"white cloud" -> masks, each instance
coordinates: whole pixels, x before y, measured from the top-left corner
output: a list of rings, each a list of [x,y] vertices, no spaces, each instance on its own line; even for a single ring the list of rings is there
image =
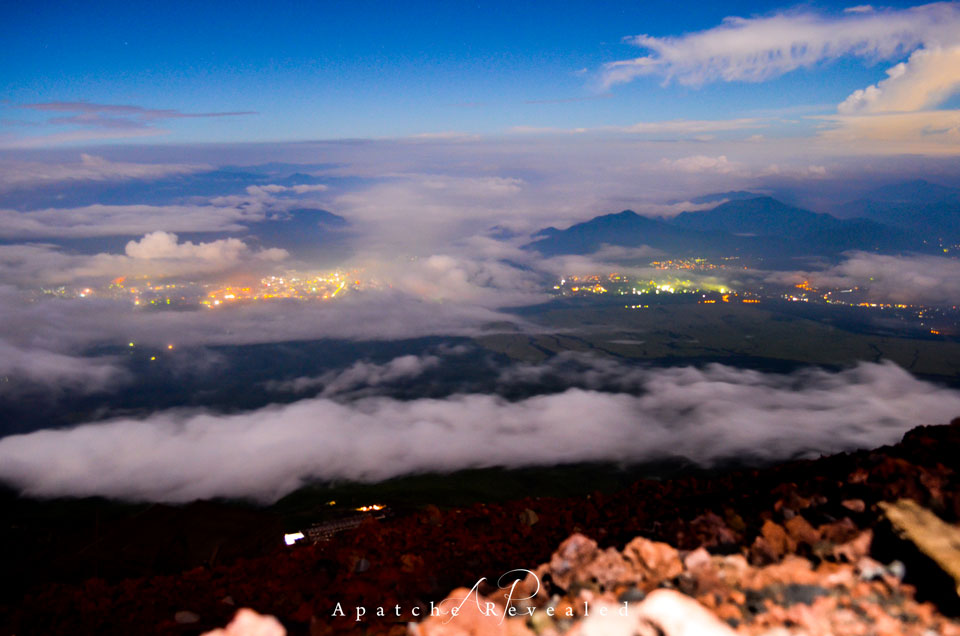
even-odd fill
[[[602,126],[598,127],[565,129],[529,126],[516,126],[511,128],[510,132],[523,135],[609,133],[622,133],[642,135],[670,135],[682,137],[691,137],[695,139],[710,140],[714,137],[702,133],[722,132],[749,129],[763,128],[770,125],[769,120],[758,118],[735,118],[724,120],[694,120],[682,119],[640,122],[626,126]]]
[[[828,173],[827,168],[821,165],[795,166],[781,166],[778,164],[771,164],[756,172],[761,176],[777,176],[782,175],[805,179],[818,179],[826,177]]]
[[[752,18],[729,17],[717,27],[676,37],[656,37],[640,35],[627,40],[650,51],[650,55],[610,63],[605,66],[602,81],[607,86],[630,81],[640,76],[655,75],[686,85],[694,86],[714,81],[764,81],[799,68],[850,55],[876,60],[896,57],[919,47],[954,44],[960,37],[960,6],[954,3],[936,3],[899,10],[845,12],[838,17],[808,12],[792,12]]]
[[[113,162],[103,158],[87,154],[80,154],[80,162],[62,163],[49,163],[7,160],[0,162],[0,190],[20,186],[31,186],[49,183],[69,181],[106,181],[132,179],[156,179],[172,175],[187,174],[211,170],[212,166],[200,164],[177,164]]]
[[[244,223],[260,221],[265,218],[263,207],[224,205],[108,205],[96,204],[77,208],[51,208],[28,211],[0,209],[0,237],[20,239],[51,238],[76,238],[110,236],[140,235],[157,230],[173,232],[201,232],[236,231],[245,229]]]
[[[286,250],[274,248],[260,250],[255,253],[244,243],[238,239],[232,238],[197,244],[189,241],[180,243],[176,234],[158,231],[145,235],[141,240],[128,242],[125,248],[126,255],[132,259],[157,260],[194,260],[219,263],[236,263],[243,259],[254,255],[265,260],[276,261],[284,259],[287,255]]]
[[[776,275],[777,279],[793,282],[805,279],[815,286],[823,286],[845,288],[860,287],[870,299],[883,302],[943,305],[954,305],[960,303],[960,260],[935,256],[901,256],[883,255],[864,252],[849,253],[843,262],[823,271]]]
[[[527,185],[522,179],[508,176],[466,176],[432,173],[428,174],[395,174],[365,189],[342,194],[334,200],[333,207],[359,225],[365,237],[365,246],[378,253],[403,246],[408,253],[417,253],[426,246],[437,250],[453,238],[471,234],[463,231],[465,222],[475,231],[481,230],[514,213]]]
[[[707,172],[725,174],[736,172],[741,170],[742,166],[736,162],[732,162],[724,155],[713,157],[702,155],[697,155],[675,159],[661,159],[661,165],[669,169],[690,173],[702,173]]]
[[[275,500],[311,479],[375,481],[410,473],[496,466],[517,467],[588,461],[639,462],[680,455],[707,467],[728,459],[772,460],[872,447],[895,441],[912,426],[947,422],[960,411],[960,393],[920,381],[894,365],[865,363],[840,373],[810,370],[791,375],[767,374],[721,366],[633,370],[632,380],[640,394],[606,393],[577,389],[512,402],[487,394],[456,395],[449,398],[402,401],[372,397],[345,404],[320,397],[239,414],[164,412],[142,419],[122,419],[63,430],[49,430],[0,438],[0,479],[32,496],[97,495],[143,500],[180,502],[219,496]]]
[[[297,194],[304,194],[314,192],[322,192],[328,190],[328,186],[320,184],[308,184],[289,186],[285,186],[274,184],[250,186],[246,187],[246,192],[253,197],[269,197],[274,194],[289,192]]]
[[[872,61],[901,58],[912,52],[908,60],[887,69],[887,79],[854,92],[838,106],[839,116],[821,118],[830,122],[817,138],[832,145],[832,152],[896,154],[955,154],[960,151],[955,122],[959,111],[930,111],[960,91],[960,3],[936,3],[899,10],[875,10],[869,4],[846,9],[840,16],[798,11],[753,18],[728,18],[717,27],[676,37],[635,36],[628,41],[651,51],[648,56],[606,64],[602,80],[607,87],[646,75],[657,75],[692,87],[713,81],[763,82],[794,70],[847,56],[856,56]],[[863,115],[914,113],[911,119],[864,119]]]
[[[433,355],[406,355],[395,358],[384,364],[379,364],[360,360],[344,371],[331,371],[319,376],[309,377],[305,376],[286,381],[268,383],[268,388],[277,391],[299,393],[321,389],[319,395],[323,397],[338,397],[350,394],[362,394],[361,391],[375,389],[383,385],[416,378],[440,365],[440,357]]]
[[[176,234],[157,231],[127,243],[124,254],[70,255],[48,245],[0,245],[0,281],[26,286],[60,284],[89,279],[109,279],[121,276],[139,276],[162,277],[170,276],[201,277],[242,268],[249,270],[284,260],[288,255],[285,249],[252,249],[239,239],[231,238],[199,243],[179,242]]]
[[[99,391],[127,380],[127,375],[111,357],[75,356],[34,347],[26,348],[13,344],[0,337],[0,395],[12,389],[23,389],[23,381],[46,388],[63,389],[84,392]]]
[[[841,115],[820,117],[825,127],[818,133],[818,140],[824,149],[832,153],[840,152],[851,155],[904,155],[909,154],[950,156],[960,154],[960,110],[941,110],[906,113],[889,113],[858,115]]]
[[[535,272],[524,270],[499,260],[486,258],[471,258],[460,255],[438,254],[410,261],[378,270],[372,270],[398,290],[437,302],[465,303],[493,308],[531,304],[547,300],[542,279]],[[529,255],[517,252],[520,257],[526,259]]]
[[[753,118],[738,118],[725,120],[686,120],[682,119],[654,122],[641,122],[619,129],[625,132],[647,134],[672,134],[685,135],[709,132],[718,132],[758,128],[770,125],[765,120]]]
[[[907,62],[903,62],[887,70],[888,78],[865,89],[854,91],[838,108],[839,113],[845,115],[894,112],[912,112],[924,110],[939,105],[960,89],[960,45],[949,48],[934,48],[918,50],[912,54]]]

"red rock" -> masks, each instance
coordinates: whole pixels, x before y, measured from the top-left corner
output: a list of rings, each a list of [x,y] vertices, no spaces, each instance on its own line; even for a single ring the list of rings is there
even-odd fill
[[[871,530],[865,530],[849,541],[833,548],[833,556],[838,560],[842,560],[848,563],[856,563],[862,558],[869,554],[870,548],[872,542],[873,534]]]
[[[694,533],[703,547],[711,547],[719,545],[734,544],[739,541],[739,536],[732,529],[728,527],[724,519],[711,512],[708,512],[697,517],[691,523],[691,527]]]
[[[833,543],[838,544],[846,543],[854,538],[859,532],[859,528],[847,517],[836,522],[819,526],[818,530],[824,539]]]
[[[861,513],[865,511],[866,507],[865,502],[861,499],[848,499],[842,501],[841,504],[843,507],[855,513]]]
[[[862,484],[867,482],[869,478],[869,472],[862,468],[858,468],[851,472],[848,476],[846,480],[848,484]]]
[[[189,611],[183,610],[176,612],[174,617],[174,621],[179,624],[194,624],[200,621],[200,617],[196,613]]]
[[[599,550],[596,542],[579,533],[572,535],[563,542],[552,556],[549,563],[549,570],[553,578],[562,587],[568,587],[562,581],[569,581],[570,573],[576,569],[585,565],[595,559]]]
[[[787,533],[782,526],[768,520],[763,525],[761,529],[761,535],[770,547],[774,554],[779,558],[786,554],[796,550],[796,543]]]
[[[693,571],[703,567],[711,565],[711,558],[709,552],[704,548],[702,547],[687,554],[683,560],[683,565],[686,570]]]
[[[418,555],[409,553],[401,556],[400,559],[402,565],[401,570],[405,573],[412,573],[423,569],[424,565],[424,559]]]
[[[757,565],[765,565],[775,562],[780,556],[770,544],[763,536],[757,536],[754,541],[749,550],[750,558],[750,563]]]
[[[769,565],[749,573],[745,577],[743,583],[746,588],[760,589],[775,584],[797,583],[802,584],[815,584],[818,578],[809,561],[803,558],[789,555],[780,563]]]
[[[784,526],[789,537],[797,544],[804,544],[812,546],[820,540],[820,533],[815,530],[803,517],[798,515],[784,523]]]
[[[519,517],[520,522],[528,526],[532,526],[539,522],[539,517],[536,512],[529,508],[525,508]]]
[[[676,549],[665,543],[651,541],[639,536],[624,547],[623,556],[630,565],[631,569],[638,577],[638,581],[661,581],[671,579],[679,575],[684,569]]]

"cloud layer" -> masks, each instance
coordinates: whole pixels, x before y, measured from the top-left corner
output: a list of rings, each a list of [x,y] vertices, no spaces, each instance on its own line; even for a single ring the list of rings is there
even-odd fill
[[[167,412],[137,420],[123,419],[64,430],[48,430],[0,439],[0,478],[32,496],[95,495],[154,501],[185,501],[215,496],[275,499],[314,479],[375,481],[410,473],[496,466],[518,467],[585,461],[639,462],[680,455],[707,466],[726,460],[772,460],[874,446],[893,441],[916,424],[944,422],[960,413],[960,393],[915,379],[896,365],[864,364],[838,373],[812,370],[790,375],[773,375],[721,366],[637,371],[638,395],[578,389],[511,402],[491,395],[458,395],[445,399],[396,400],[372,397],[344,404],[322,397],[237,415]]]
[[[793,277],[808,280],[815,286],[846,288],[859,287],[873,300],[897,303],[940,305],[956,305],[960,300],[960,260],[952,258],[931,256],[899,256],[883,255],[864,252],[856,252],[848,255],[846,259],[838,265],[819,272],[805,272]]]
[[[0,190],[23,186],[35,186],[57,182],[110,181],[133,179],[154,179],[174,175],[194,173],[213,169],[210,165],[198,164],[140,163],[111,161],[98,156],[82,153],[79,162],[58,162],[14,161],[9,160],[0,162]]]

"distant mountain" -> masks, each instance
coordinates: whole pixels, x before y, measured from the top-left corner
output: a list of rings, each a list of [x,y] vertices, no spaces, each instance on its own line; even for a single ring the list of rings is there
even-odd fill
[[[942,239],[949,243],[960,241],[960,189],[936,184],[923,180],[917,180],[881,187],[869,192],[860,199],[843,205],[838,212],[845,216],[858,216],[915,232],[933,244]]]
[[[290,187],[298,185],[311,185],[324,184],[326,180],[324,178],[302,173],[294,173],[281,179],[277,179],[273,180],[276,184]]]
[[[817,217],[825,217],[829,215],[821,215],[790,206],[770,197],[756,197],[752,199],[729,201],[707,211],[683,212],[672,219],[671,224],[679,227],[703,231],[726,232],[734,234],[792,236],[805,232],[807,228],[818,223]],[[829,218],[835,221],[834,216]]]
[[[832,256],[851,249],[888,252],[925,250],[922,241],[910,232],[864,219],[840,219],[790,206],[770,197],[756,197],[748,199],[730,200],[710,210],[683,213],[672,219],[648,218],[629,211],[597,217],[564,230],[549,227],[533,235],[536,240],[526,246],[547,255],[592,253],[605,244],[620,246],[646,245],[677,255],[737,255],[768,258],[811,256]]]
[[[329,249],[336,243],[342,242],[343,232],[348,226],[347,220],[343,217],[322,209],[303,208],[272,215],[263,221],[248,224],[251,235],[256,236],[265,247],[282,247],[296,256],[312,256]]]
[[[770,197],[760,197],[746,200],[730,201],[707,211],[685,212],[672,219],[672,225],[689,229],[762,237],[777,237],[800,243],[808,252],[827,254],[850,249],[861,249],[875,251],[893,251],[922,249],[922,243],[904,231],[865,219],[840,219],[828,214],[816,213],[788,205]]]
[[[494,225],[487,229],[485,233],[485,236],[498,240],[510,240],[522,235],[515,230],[501,225]]]
[[[924,205],[937,203],[950,202],[956,203],[960,201],[960,188],[945,186],[920,179],[880,187],[873,190],[863,197],[862,200],[874,202],[895,203],[908,203]]]
[[[719,232],[693,230],[677,227],[662,219],[646,217],[629,210],[614,214],[603,215],[563,230],[555,228],[546,228],[535,234],[536,240],[524,247],[548,256],[564,254],[587,254],[598,250],[604,245],[634,247],[645,245],[675,254],[731,254],[743,251],[757,251],[749,249],[756,240]]]

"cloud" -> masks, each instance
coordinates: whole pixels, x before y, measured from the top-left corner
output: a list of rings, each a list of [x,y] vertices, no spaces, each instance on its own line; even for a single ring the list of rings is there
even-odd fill
[[[435,355],[404,355],[383,364],[379,364],[365,361],[358,361],[344,371],[331,371],[318,376],[309,377],[305,376],[286,381],[272,382],[268,383],[268,389],[280,392],[302,393],[321,389],[319,396],[326,397],[361,394],[362,390],[379,389],[381,386],[414,379],[419,377],[429,370],[439,367],[441,359]]]
[[[273,184],[258,186],[248,186],[245,191],[250,195],[255,197],[268,196],[275,194],[287,192],[292,192],[296,194],[304,194],[312,192],[322,192],[328,190],[328,186],[320,184],[309,184],[289,186],[285,186]]]
[[[258,114],[254,111],[212,112],[200,113],[185,113],[175,109],[155,109],[132,105],[101,104],[82,101],[78,102],[53,102],[23,104],[21,108],[38,111],[72,113],[72,115],[51,118],[48,123],[66,123],[110,129],[137,129],[149,127],[151,123],[173,119],[194,118],[216,118]]]
[[[526,183],[520,178],[508,176],[467,176],[431,173],[427,174],[393,174],[365,189],[344,193],[334,199],[332,206],[360,225],[369,249],[378,253],[405,245],[408,253],[416,253],[428,245],[435,249],[449,242],[454,236],[459,237],[472,232],[464,232],[464,223],[471,223],[474,231],[482,229],[514,211],[523,194]],[[483,225],[478,225],[477,220],[487,218]]]
[[[728,17],[717,27],[676,37],[634,36],[626,41],[651,52],[638,58],[613,62],[603,67],[602,82],[607,87],[653,74],[685,85],[696,86],[715,81],[761,82],[794,70],[850,55],[876,60],[897,57],[916,48],[957,43],[960,31],[960,5],[953,3],[936,3],[899,10],[854,11],[835,16],[799,11],[752,18]]]
[[[94,296],[81,299],[42,299],[8,290],[0,298],[0,331],[8,341],[24,348],[38,347],[57,352],[78,353],[96,346],[125,346],[130,339],[145,346],[164,348],[170,343],[185,346],[208,346],[287,342],[327,338],[347,340],[391,340],[439,335],[474,336],[502,331],[504,323],[523,327],[524,322],[515,316],[474,304],[438,302],[393,290],[347,295],[332,302],[312,302],[279,300],[205,309],[174,311],[149,311],[133,306],[129,299],[116,300]],[[142,267],[167,265],[140,261]]]
[[[268,264],[280,262],[289,256],[286,250],[277,248],[253,249],[239,239],[231,238],[199,243],[179,242],[176,234],[156,230],[126,244],[124,254],[101,253],[94,255],[75,255],[67,254],[50,245],[0,245],[0,281],[30,287],[38,285],[55,285],[94,279],[111,279],[120,276],[179,277],[194,278],[228,272],[242,268],[249,272]]]
[[[112,357],[106,356],[97,357],[68,355],[34,347],[28,349],[14,345],[0,337],[0,396],[14,390],[23,390],[23,384],[50,389],[67,389],[78,392],[87,393],[101,390],[121,384],[128,378],[127,374]]]
[[[211,170],[211,166],[203,164],[174,164],[115,162],[99,157],[81,153],[79,162],[63,163],[49,163],[16,161],[8,160],[0,162],[0,189],[7,189],[15,187],[34,186],[50,183],[69,181],[108,181],[134,179],[156,179],[174,175],[187,174]]]
[[[141,128],[127,128],[113,129],[103,128],[72,130],[49,134],[21,137],[5,135],[0,136],[0,148],[11,149],[26,149],[69,144],[80,144],[117,139],[126,139],[157,136],[166,134],[170,131],[155,127],[150,126]]]
[[[867,5],[848,8],[840,16],[797,11],[752,18],[728,18],[717,27],[676,37],[635,36],[627,41],[651,51],[648,56],[606,64],[601,80],[606,87],[647,75],[658,75],[685,85],[697,86],[714,81],[763,82],[794,70],[851,55],[874,61],[894,59],[910,53],[909,59],[887,70],[887,79],[852,93],[838,107],[838,115],[818,118],[826,122],[817,138],[837,150],[852,154],[954,154],[958,153],[957,111],[932,111],[960,90],[960,3],[936,3],[899,10],[876,10]],[[869,115],[911,113],[912,117],[865,118]],[[754,127],[749,120],[732,120],[744,123],[741,127]]]
[[[702,155],[697,155],[675,159],[661,159],[661,165],[669,169],[692,173],[699,173],[708,172],[724,174],[728,174],[741,170],[740,164],[731,161],[724,155],[713,157]]]
[[[251,257],[271,261],[283,260],[288,255],[285,250],[277,248],[264,249],[253,251],[239,239],[231,238],[196,244],[189,241],[180,243],[176,234],[159,231],[146,234],[141,240],[128,242],[125,248],[125,254],[131,260],[168,261],[189,261],[194,260],[208,263],[233,265]]]
[[[163,412],[141,419],[122,419],[63,430],[49,430],[0,438],[0,478],[29,496],[104,496],[140,500],[180,502],[212,497],[247,497],[272,501],[314,479],[375,481],[412,473],[498,466],[519,467],[590,461],[641,462],[681,455],[705,467],[729,460],[769,461],[870,447],[893,442],[914,425],[946,422],[960,412],[960,393],[918,380],[894,365],[865,363],[841,372],[809,370],[789,375],[767,374],[721,366],[636,370],[638,395],[575,389],[513,401],[486,394],[455,395],[445,399],[397,400],[374,396],[345,404],[320,397],[240,414]]]
[[[857,90],[838,106],[838,112],[843,115],[897,112],[912,112],[925,110],[940,105],[960,89],[960,45],[945,49],[939,47],[915,51],[907,62],[903,62],[887,70],[888,78],[865,89]]]
[[[641,122],[622,128],[623,132],[646,134],[695,134],[700,133],[729,131],[764,127],[770,125],[765,120],[753,118],[737,118],[725,120],[686,120],[682,119],[654,122]]]
[[[372,269],[372,273],[388,281],[393,288],[411,295],[439,302],[465,303],[493,308],[531,304],[544,301],[549,298],[544,292],[544,281],[537,273],[494,258],[473,258],[460,254],[439,254],[410,260],[401,264],[390,266],[379,265],[379,269]]]
[[[912,304],[955,305],[960,301],[960,260],[945,257],[929,256],[899,256],[883,255],[864,252],[854,252],[838,265],[819,272],[804,272],[791,275],[781,275],[777,279],[792,282],[807,279],[815,286],[846,288],[860,287],[869,298],[877,301]]]
[[[804,179],[820,179],[828,175],[827,167],[820,165],[805,165],[772,163],[764,166],[751,166],[742,162],[731,160],[725,155],[714,156],[702,155],[694,155],[675,159],[663,158],[657,167],[668,171],[698,175],[706,175],[710,174],[751,179],[782,176]],[[664,215],[669,216],[682,211],[691,211],[699,208],[687,207],[673,212],[666,210]],[[698,209],[708,209],[720,204],[722,202],[715,202],[711,206],[702,206]]]
[[[960,154],[960,110],[941,110],[907,113],[888,113],[846,116],[842,115],[820,117],[825,127],[818,133],[818,140],[824,148],[831,152],[842,150],[843,154],[885,156],[910,154],[936,156],[951,156]]]
[[[51,208],[27,211],[0,209],[0,237],[13,239],[80,238],[111,236],[135,236],[158,230],[173,232],[205,232],[238,231],[246,229],[245,223],[265,220],[264,206],[250,206],[241,202],[237,205],[201,205],[193,204],[171,205],[106,205],[98,204],[75,208]]]
[[[692,120],[682,119],[641,122],[626,126],[603,126],[588,128],[583,127],[568,129],[527,126],[516,126],[510,129],[512,133],[525,135],[560,134],[617,133],[644,135],[670,135],[682,137],[700,136],[695,138],[711,137],[703,135],[703,133],[723,132],[766,127],[770,125],[769,120],[757,118],[735,118],[726,120]]]
[[[255,115],[254,111],[209,112],[195,113],[183,112],[176,109],[158,109],[132,105],[94,103],[83,101],[74,102],[52,101],[19,105],[21,109],[50,113],[62,113],[47,118],[43,125],[70,128],[66,131],[47,135],[14,138],[4,141],[2,145],[8,147],[27,147],[96,140],[156,135],[167,133],[157,125],[174,120],[200,118],[216,118]]]

